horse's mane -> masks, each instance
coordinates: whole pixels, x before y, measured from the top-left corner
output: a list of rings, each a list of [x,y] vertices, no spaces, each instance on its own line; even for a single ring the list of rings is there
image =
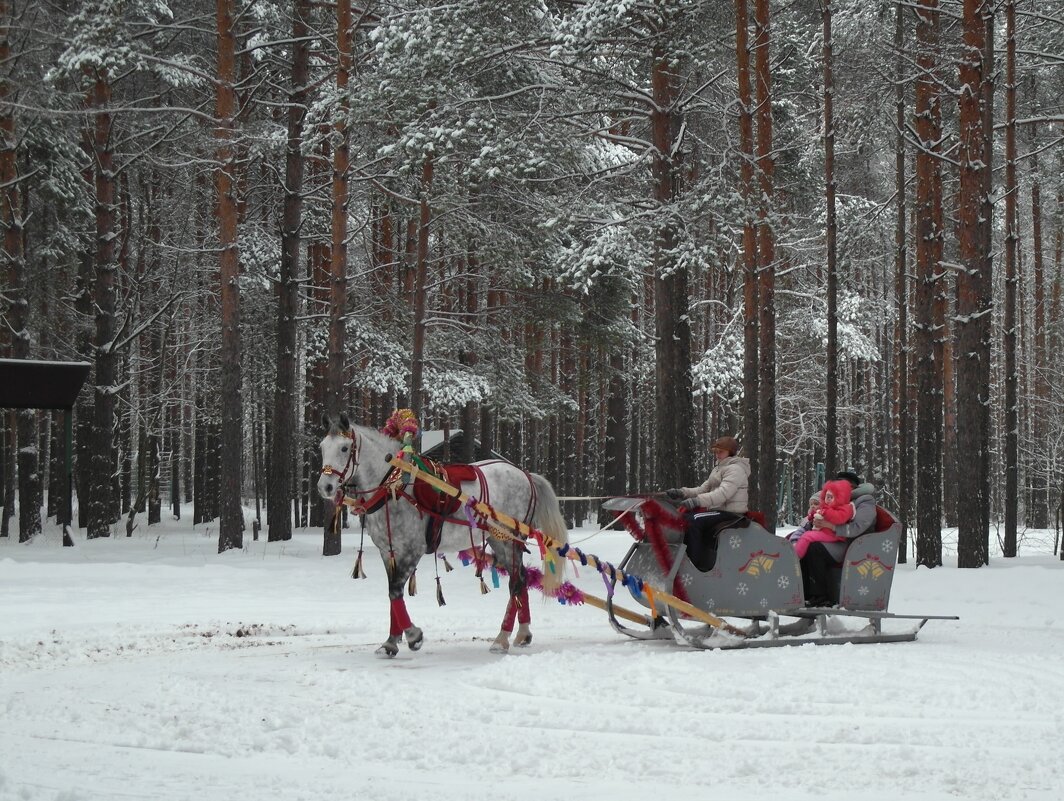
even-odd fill
[[[397,452],[402,445],[392,438],[374,428],[361,425],[352,425],[352,429],[358,432],[362,437],[371,442],[385,451],[389,451]]]

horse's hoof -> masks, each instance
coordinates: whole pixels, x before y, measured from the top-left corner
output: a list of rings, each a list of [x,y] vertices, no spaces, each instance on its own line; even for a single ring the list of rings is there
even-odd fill
[[[515,638],[514,645],[521,648],[528,647],[532,641],[532,633],[523,634],[518,634]]]
[[[424,643],[423,631],[419,627],[411,626],[405,632],[408,646],[411,651],[418,651]]]
[[[389,658],[395,657],[398,653],[398,649],[397,645],[391,642],[384,642],[375,652],[376,655]]]
[[[496,654],[506,654],[509,650],[509,638],[501,636],[494,640],[490,648],[490,652]]]

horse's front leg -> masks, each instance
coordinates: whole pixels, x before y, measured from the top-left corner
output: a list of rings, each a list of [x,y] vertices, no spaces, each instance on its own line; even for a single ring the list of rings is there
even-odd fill
[[[530,612],[524,564],[519,564],[511,572],[509,582],[510,596],[500,631],[490,648],[493,653],[504,653],[508,652],[515,619],[518,623],[518,630],[513,644],[518,647],[526,647],[531,644],[532,636],[530,629]]]
[[[416,651],[422,647],[424,639],[422,630],[413,624],[408,613],[403,594],[405,585],[417,565],[417,559],[396,561],[394,569],[389,568],[390,625],[389,636],[375,652],[378,655],[391,658],[398,654],[398,647],[404,635],[411,650]],[[388,559],[384,561],[388,569]]]

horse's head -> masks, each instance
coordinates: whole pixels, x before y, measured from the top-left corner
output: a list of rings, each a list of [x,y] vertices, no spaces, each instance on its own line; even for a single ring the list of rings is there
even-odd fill
[[[322,469],[317,485],[317,489],[322,498],[339,502],[342,498],[344,484],[351,479],[359,464],[359,435],[352,427],[346,415],[342,414],[337,419],[323,417],[323,424],[328,431],[320,442],[322,461]]]

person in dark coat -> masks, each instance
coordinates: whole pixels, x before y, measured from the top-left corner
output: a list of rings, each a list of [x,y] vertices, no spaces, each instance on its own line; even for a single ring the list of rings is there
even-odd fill
[[[805,601],[808,606],[834,606],[838,604],[839,585],[834,578],[832,570],[839,565],[851,540],[871,530],[876,521],[876,504],[873,484],[864,481],[855,472],[843,470],[836,474],[836,478],[848,481],[852,487],[851,496],[854,512],[852,519],[845,524],[834,524],[816,514],[812,522],[814,527],[831,531],[840,539],[836,542],[816,542],[811,544],[805,555],[800,561]]]

